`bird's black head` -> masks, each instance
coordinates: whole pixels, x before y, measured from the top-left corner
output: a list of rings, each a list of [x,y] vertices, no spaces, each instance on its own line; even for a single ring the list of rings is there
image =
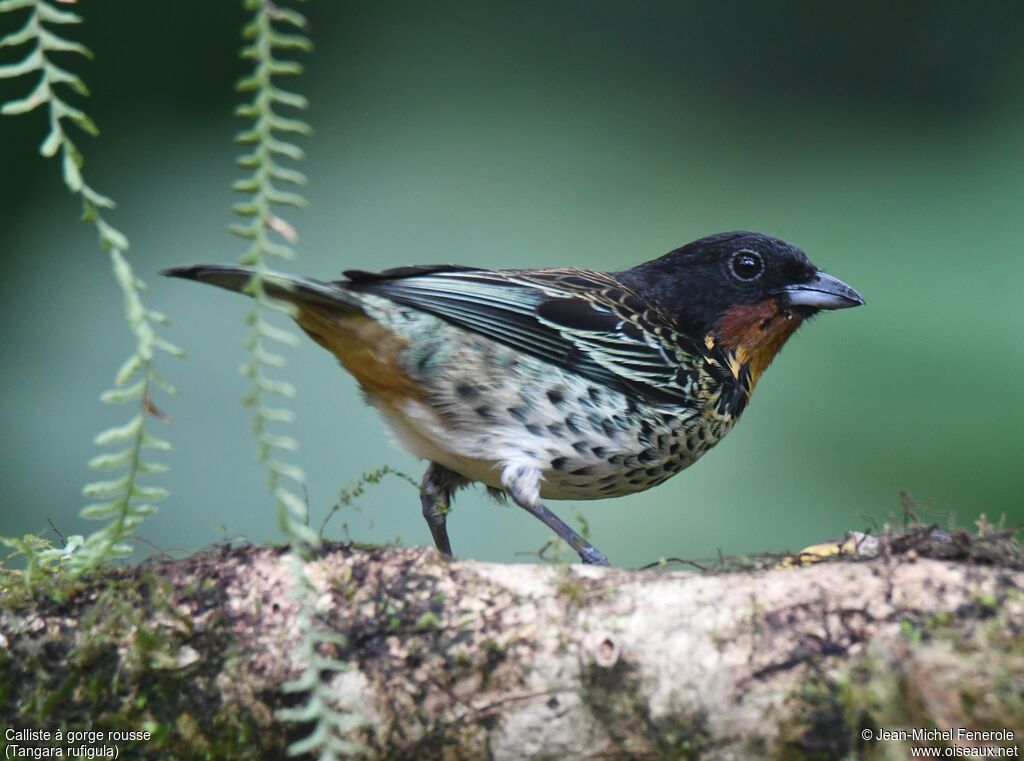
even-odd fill
[[[657,259],[637,266],[618,275],[675,319],[682,330],[697,340],[718,332],[726,322],[742,314],[762,321],[777,314],[788,319],[807,317],[821,310],[846,308],[864,304],[858,293],[838,280],[819,271],[801,250],[792,244],[760,233],[737,231],[709,236],[680,247]]]

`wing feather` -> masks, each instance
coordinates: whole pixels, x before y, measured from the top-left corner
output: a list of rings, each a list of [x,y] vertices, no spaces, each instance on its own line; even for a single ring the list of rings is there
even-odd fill
[[[573,270],[495,271],[448,267],[400,268],[393,276],[354,272],[355,278],[336,284],[354,291],[370,293],[437,316],[453,324],[600,383],[662,405],[692,406],[692,387],[679,381],[704,360],[666,316],[644,306],[644,301],[607,273]]]

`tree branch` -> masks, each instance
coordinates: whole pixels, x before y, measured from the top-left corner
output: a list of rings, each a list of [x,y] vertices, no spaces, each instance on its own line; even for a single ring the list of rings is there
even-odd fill
[[[910,553],[789,568],[705,574],[441,561],[433,550],[332,546],[306,565],[321,622],[339,635],[318,652],[326,664],[322,674],[336,699],[327,709],[348,716],[348,733],[371,758],[559,758],[843,758],[902,758],[912,743],[863,742],[860,731],[908,727],[1014,729],[1024,728],[1022,634],[1024,571],[996,564],[926,558]],[[5,589],[0,628],[0,710],[16,728],[150,729],[151,738],[118,746],[129,757],[277,758],[304,727],[274,719],[289,702],[279,687],[300,670],[290,657],[298,643],[295,570],[286,551],[273,547],[220,548],[181,560],[156,560],[65,589],[65,600],[29,598]]]

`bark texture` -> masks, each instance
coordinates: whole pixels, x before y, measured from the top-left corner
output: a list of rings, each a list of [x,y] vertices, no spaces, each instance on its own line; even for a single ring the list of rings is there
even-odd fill
[[[1015,748],[1024,729],[1024,572],[997,563],[929,558],[910,552],[797,567],[714,573],[631,571],[585,567],[444,562],[432,550],[331,546],[307,566],[320,623],[343,637],[319,652],[349,666],[322,674],[332,693],[332,711],[345,713],[366,757],[384,759],[820,759],[908,757],[911,742],[863,740],[861,731],[918,727],[1015,730],[1017,739],[987,743]],[[121,744],[120,753],[129,758],[276,758],[309,728],[275,719],[275,710],[303,700],[279,690],[298,670],[291,656],[299,640],[294,561],[281,548],[245,547],[210,551],[181,560],[157,560],[60,591],[57,599],[6,592],[0,612],[0,715],[16,728],[149,729],[150,740]]]

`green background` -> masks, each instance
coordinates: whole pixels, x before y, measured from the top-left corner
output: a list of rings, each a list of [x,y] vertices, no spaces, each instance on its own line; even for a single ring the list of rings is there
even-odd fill
[[[496,267],[569,266],[621,269],[712,231],[758,229],[800,244],[819,266],[860,290],[867,307],[823,316],[798,333],[766,375],[739,428],[694,468],[641,496],[580,504],[596,543],[616,564],[635,565],[665,556],[796,549],[898,511],[901,488],[969,525],[980,511],[1021,523],[1024,329],[1021,301],[1024,188],[1024,4],[945,4],[518,2],[307,4],[316,48],[295,88],[310,96],[307,211],[288,215],[302,236],[294,271],[330,278],[342,269],[448,261]],[[167,337],[187,349],[187,361],[161,361],[182,395],[167,400],[171,496],[140,536],[162,550],[193,549],[226,536],[279,539],[241,399],[245,302],[235,295],[155,275],[162,266],[234,259],[245,247],[227,233],[235,155],[232,82],[247,70],[235,55],[244,15],[238,2],[103,0],[79,5],[87,24],[74,32],[98,54],[94,62],[68,61],[94,91],[86,107],[104,132],[100,140],[81,138],[91,184],[122,204],[111,220],[130,237],[132,262],[149,284],[148,304],[173,317]],[[60,185],[57,165],[34,154],[46,128],[41,114],[0,120],[0,330],[3,490],[0,499],[0,533],[46,532],[48,517],[65,535],[93,528],[77,517],[95,432],[125,419],[126,411],[96,402],[130,347],[118,291],[90,227],[76,223],[77,204]],[[303,338],[283,374],[298,386],[296,434],[313,518],[317,525],[346,483],[387,462],[418,477],[422,465],[397,450],[333,358]],[[469,491],[461,495],[449,525],[457,555],[506,561],[539,547],[548,535],[536,520]],[[413,488],[394,479],[372,488],[344,518],[356,539],[430,544]],[[23,95],[34,81],[0,82],[0,101]],[[572,502],[552,505],[573,522]],[[15,22],[0,17],[0,36]]]

